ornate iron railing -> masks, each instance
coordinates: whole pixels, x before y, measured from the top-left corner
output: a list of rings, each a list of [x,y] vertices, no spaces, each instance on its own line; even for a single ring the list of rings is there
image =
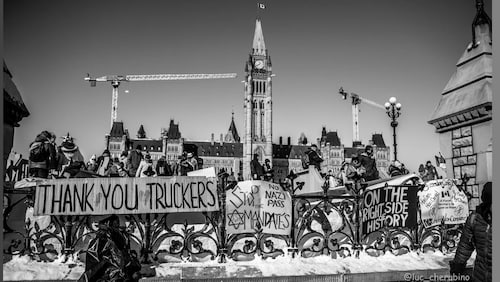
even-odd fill
[[[400,227],[392,228],[385,226],[368,234],[362,234],[360,224],[360,205],[366,184],[360,183],[348,187],[352,194],[332,196],[327,193],[327,184],[322,195],[313,197],[292,196],[292,220],[295,224],[289,237],[263,233],[259,225],[254,233],[236,234],[226,234],[225,225],[225,202],[226,180],[224,176],[219,179],[218,189],[221,211],[198,213],[196,222],[186,219],[182,222],[178,222],[179,217],[189,217],[185,214],[144,214],[119,216],[125,224],[124,230],[130,235],[131,247],[138,255],[143,263],[160,262],[200,262],[210,260],[217,260],[222,263],[229,259],[241,261],[253,259],[258,256],[265,258],[273,258],[284,255],[287,250],[292,256],[311,257],[321,255],[327,255],[333,258],[340,258],[348,256],[358,256],[361,251],[373,256],[378,256],[388,252],[398,255],[412,251],[423,252],[431,251],[454,252],[461,234],[461,225],[443,225],[425,228],[420,221],[414,229]],[[95,235],[99,216],[32,216],[34,189],[15,190],[12,183],[7,183],[4,192],[4,230],[4,257],[15,254],[29,255],[38,260],[53,260],[59,256],[76,256],[83,260],[89,243]],[[300,187],[283,187],[292,192]],[[410,186],[411,190],[422,188],[417,186]]]

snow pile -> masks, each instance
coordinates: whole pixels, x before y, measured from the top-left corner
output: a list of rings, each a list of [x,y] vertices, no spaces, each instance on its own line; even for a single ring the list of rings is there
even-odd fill
[[[83,274],[85,267],[83,263],[79,262],[74,262],[71,258],[64,262],[66,257],[62,256],[53,262],[38,262],[32,259],[28,256],[19,256],[15,255],[9,262],[3,264],[3,277],[4,281],[9,280],[57,280],[68,279],[77,280]]]
[[[378,257],[373,257],[361,251],[359,258],[352,257],[333,259],[328,256],[320,256],[308,258],[284,256],[265,260],[258,256],[252,261],[234,261],[229,259],[225,264],[218,263],[218,259],[202,262],[162,263],[155,267],[157,277],[181,277],[185,275],[196,277],[218,277],[289,276],[353,273],[388,272],[395,271],[408,271],[449,268],[448,262],[453,259],[454,254],[444,254],[438,251],[434,253],[420,253],[412,252],[398,256],[388,253]],[[71,257],[66,260],[64,255],[51,263],[33,261],[29,256],[13,256],[12,260],[3,265],[3,280],[77,280],[83,273],[85,267],[83,263],[74,261]],[[475,258],[475,251],[467,263],[471,268]]]
[[[304,258],[300,257],[292,258],[288,255],[266,260],[258,256],[252,261],[241,262],[230,260],[224,264],[218,264],[217,261],[210,261],[202,263],[187,262],[181,263],[165,263],[161,264],[156,267],[157,277],[164,277],[168,275],[176,274],[180,275],[180,269],[185,268],[198,268],[195,270],[201,277],[210,268],[216,267],[223,268],[226,277],[245,276],[245,273],[256,273],[262,276],[294,276],[318,274],[364,273],[377,272],[408,271],[449,268],[449,260],[454,259],[454,254],[444,254],[438,251],[434,253],[420,253],[412,252],[402,255],[396,256],[390,253],[377,257],[371,256],[361,251],[359,258],[352,257],[333,259],[328,256],[320,256],[309,258]],[[475,252],[468,262],[468,266],[472,267],[475,256]]]

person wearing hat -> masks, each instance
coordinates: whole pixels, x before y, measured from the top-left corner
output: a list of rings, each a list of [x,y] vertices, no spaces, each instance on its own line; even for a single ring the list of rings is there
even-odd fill
[[[480,282],[492,281],[492,212],[491,208],[492,204],[492,182],[488,182],[484,184],[481,197],[482,203],[477,207],[475,212],[473,212],[469,215],[463,228],[461,237],[454,258],[450,263],[450,274],[461,275],[465,275],[466,263],[475,249],[476,251],[476,258],[474,262],[474,266],[472,275],[472,279],[462,280],[465,281],[475,281]]]
[[[390,176],[390,177],[394,177],[403,175],[404,174],[402,170],[402,165],[399,161],[395,160],[390,164],[388,168],[388,172]]]
[[[379,174],[378,170],[376,166],[376,161],[373,152],[373,148],[371,145],[367,145],[364,151],[359,157],[361,165],[363,166],[366,172],[364,177],[366,181],[370,181],[374,180],[379,179]]]
[[[194,157],[193,153],[189,152],[190,153],[185,152],[184,151],[183,156],[180,162],[180,175],[185,176],[187,176],[187,173],[191,171],[197,170],[198,168],[197,160]]]
[[[49,171],[57,168],[57,153],[55,145],[55,135],[47,131],[44,131],[37,135],[34,141],[30,144],[29,151],[29,175],[33,177],[48,178],[49,176]]]
[[[148,152],[144,159],[139,166],[139,168],[137,169],[135,177],[154,177],[157,175],[153,163],[151,156]]]
[[[82,155],[79,150],[79,148],[74,142],[74,138],[68,134],[63,137],[63,141],[61,144],[58,155],[58,163],[57,168],[60,177],[62,176],[67,178],[70,177],[74,177],[80,170],[85,169],[85,164],[84,159]]]
[[[199,168],[198,164],[198,160],[194,157],[194,154],[190,152],[190,153],[187,154],[187,156],[189,163],[191,171],[198,170]]]

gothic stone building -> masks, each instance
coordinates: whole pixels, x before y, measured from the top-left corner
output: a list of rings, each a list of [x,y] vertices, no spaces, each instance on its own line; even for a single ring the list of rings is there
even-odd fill
[[[135,139],[131,139],[122,122],[114,122],[110,134],[106,136],[106,146],[110,151],[113,157],[118,157],[122,151],[140,146],[142,150],[150,153],[156,162],[163,154],[170,163],[175,162],[183,152],[190,152],[203,159],[203,168],[214,167],[217,172],[224,170],[235,176],[241,174],[244,179],[250,179],[250,162],[255,153],[263,163],[266,158],[270,160],[274,169],[274,180],[278,182],[284,179],[292,169],[296,172],[302,171],[301,157],[309,147],[306,137],[302,135],[297,145],[292,145],[288,136],[287,144],[283,144],[281,136],[278,144],[272,144],[272,80],[273,76],[271,59],[265,44],[262,28],[261,21],[257,18],[255,28],[252,49],[245,64],[244,104],[245,122],[245,128],[242,140],[239,135],[234,122],[234,113],[230,123],[228,131],[224,138],[221,133],[219,140],[215,140],[213,133],[210,141],[189,141],[182,138],[178,125],[172,119],[167,130],[162,130],[160,139],[148,139],[142,124]],[[330,170],[338,172],[343,161],[350,158],[352,153],[362,148],[347,148],[342,145],[336,132],[327,132],[324,127],[321,136],[316,142],[325,160],[320,170],[325,173]],[[388,166],[388,149],[380,135],[373,135],[372,141],[378,161],[378,166],[383,169]]]

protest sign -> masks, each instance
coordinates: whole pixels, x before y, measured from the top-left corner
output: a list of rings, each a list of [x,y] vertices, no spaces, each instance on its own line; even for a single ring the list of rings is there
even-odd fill
[[[282,235],[290,235],[292,222],[291,223],[292,201],[289,192],[283,190],[278,184],[262,181],[244,181],[238,183],[234,188],[227,191],[226,196],[226,230],[228,234],[234,234],[251,232],[255,232],[259,224],[263,229],[263,233]]]
[[[425,227],[429,227],[441,224],[444,219],[444,224],[458,224],[465,223],[469,213],[468,206],[468,200],[466,194],[458,189],[452,179],[440,179],[427,182],[423,190],[418,193],[421,213],[421,218]]]
[[[81,178],[48,180],[37,184],[34,211],[34,215],[81,215],[90,214],[94,215],[113,214],[163,213],[213,211],[219,210],[217,192],[217,178],[176,176],[171,177],[121,178]]]
[[[363,203],[361,213],[362,233],[367,234],[384,227],[407,227],[412,228],[416,226],[417,212],[417,188],[405,186],[385,186],[380,188],[365,191],[363,195]]]

